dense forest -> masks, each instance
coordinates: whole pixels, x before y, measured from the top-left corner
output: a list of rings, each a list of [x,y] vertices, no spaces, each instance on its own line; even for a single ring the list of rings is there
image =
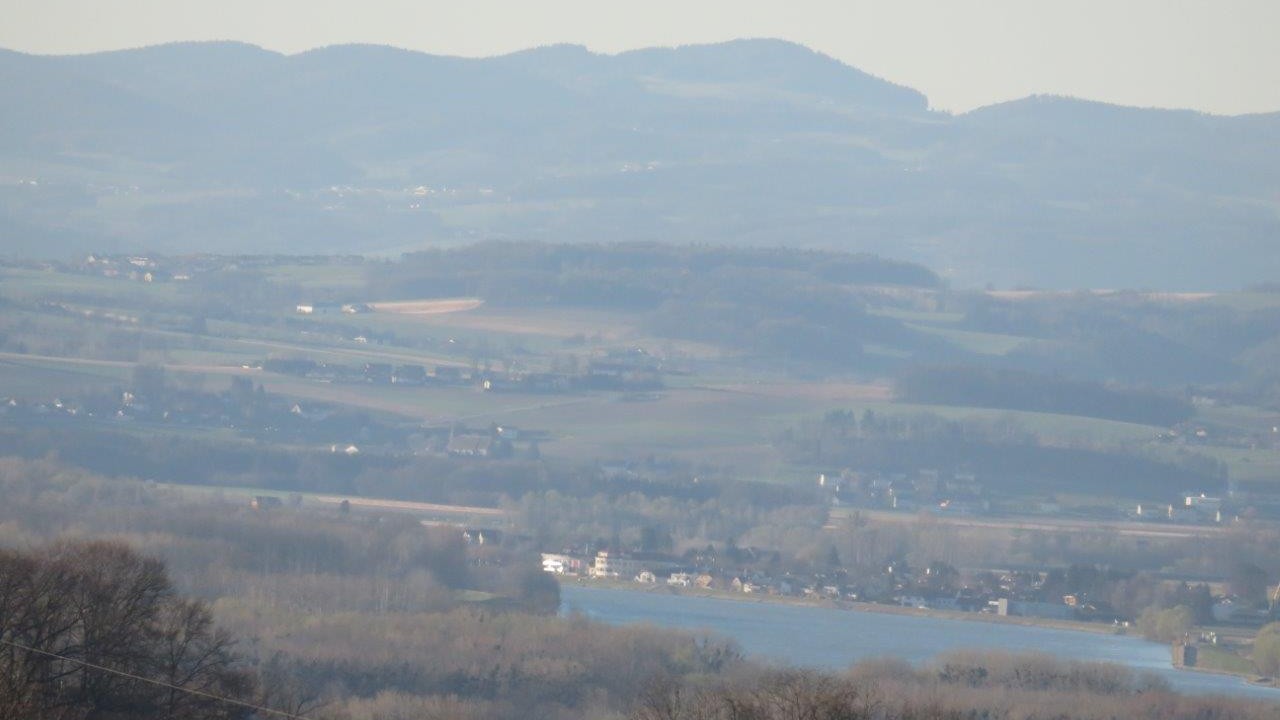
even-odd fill
[[[812,489],[732,477],[708,467],[701,473],[687,464],[665,464],[658,473],[610,475],[607,479],[598,463],[545,459],[498,459],[477,463],[473,459],[439,454],[424,455],[333,452],[330,448],[295,447],[174,435],[147,435],[100,428],[33,423],[0,425],[0,455],[38,460],[49,455],[98,475],[195,485],[259,488],[270,487],[282,492],[340,493],[420,501],[496,507],[504,500],[532,493],[554,492],[580,498],[598,494],[606,497],[637,496],[701,502],[720,500],[762,509],[818,501]]]
[[[921,288],[941,287],[939,276],[922,266],[871,255],[785,249],[738,249],[650,244],[588,245],[488,242],[453,248],[406,254],[400,262],[379,267],[370,288],[387,297],[425,297],[478,296],[500,304],[536,301],[556,305],[653,309],[669,298],[694,291],[700,286],[744,284],[772,274],[785,282],[835,286],[885,284]]]
[[[965,366],[915,366],[907,369],[895,380],[895,392],[898,399],[912,403],[1010,409],[1085,416],[1168,427],[1187,420],[1195,413],[1190,401],[1157,392],[1108,387],[1096,382],[1078,381],[1014,370]]]
[[[1012,351],[1006,361],[1027,370],[1144,386],[1183,390],[1188,386],[1217,385],[1235,389],[1239,398],[1275,404],[1279,398],[1276,374],[1280,309],[1270,303],[1238,305],[1136,292],[1098,294],[1084,292],[1035,294],[1014,300],[972,293],[960,298],[965,327],[980,331],[1024,336],[1036,339]]]
[[[861,347],[870,341],[942,352],[943,344],[904,326],[901,322],[871,314],[862,287],[886,285],[932,291],[943,285],[937,275],[922,266],[873,256],[814,251],[733,249],[652,245],[547,245],[523,243],[483,243],[466,247],[409,254],[397,263],[371,267],[369,292],[379,298],[474,296],[500,306],[541,306],[619,310],[640,315],[644,326],[659,336],[716,343],[754,355],[786,359],[800,365],[821,368],[857,368],[865,363]]]
[[[404,255],[401,261],[369,266],[367,293],[381,299],[477,296],[500,306],[606,308],[640,315],[646,328],[660,336],[712,342],[809,369],[878,372],[916,365],[963,362],[1135,387],[1184,390],[1189,385],[1217,385],[1245,396],[1275,402],[1277,345],[1280,310],[1271,304],[1241,305],[1156,293],[1029,293],[1014,296],[950,290],[937,274],[922,266],[868,255],[812,251],[642,245],[576,245],[494,242]],[[942,341],[913,323],[881,311],[885,309],[944,308],[960,315],[957,329],[1026,339],[1001,357],[984,356]],[[867,345],[896,348],[904,354],[895,359],[862,353]]]
[[[1116,667],[1063,662],[1037,655],[1006,657],[959,652],[939,659],[923,669],[896,662],[871,662],[860,664],[841,674],[782,669],[756,670],[703,682],[657,681],[649,688],[632,717],[638,720],[792,720],[799,717],[815,720],[967,720],[972,718],[1106,720],[1121,718],[1152,720],[1199,720],[1205,718],[1269,718],[1274,708],[1218,698],[1183,697],[1168,693],[1157,682]]]
[[[140,556],[121,543],[61,543],[26,554],[0,549],[0,700],[0,718],[70,717],[200,719],[252,717],[249,704],[262,701],[256,678],[236,661],[232,637],[214,626],[207,604],[176,595],[162,562]]]

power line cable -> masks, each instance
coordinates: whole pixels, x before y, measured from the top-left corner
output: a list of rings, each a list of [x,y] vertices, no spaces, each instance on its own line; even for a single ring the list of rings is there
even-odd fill
[[[99,665],[83,660],[28,646],[9,640],[0,638],[0,643],[22,650],[78,664],[84,667],[181,692],[214,700],[263,713],[292,720],[312,720],[305,716],[261,706],[229,697],[184,687],[174,684]]]

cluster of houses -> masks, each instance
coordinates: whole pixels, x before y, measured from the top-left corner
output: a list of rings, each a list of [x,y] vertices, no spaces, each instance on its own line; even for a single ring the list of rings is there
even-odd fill
[[[875,472],[857,472],[849,470],[820,474],[816,482],[828,495],[833,504],[888,509],[913,512],[925,509],[955,514],[980,514],[990,510],[991,503],[985,489],[974,474],[965,472],[943,473],[935,469],[921,469],[914,473],[883,474]]]
[[[642,348],[612,349],[590,359],[580,368],[571,371],[484,373],[478,380],[478,386],[486,392],[564,393],[593,390],[639,392],[658,390],[665,387],[663,377],[666,372],[662,362]]]
[[[296,305],[295,312],[300,315],[322,315],[337,314],[352,315],[371,312],[371,308],[367,304],[356,302],[303,302]]]
[[[259,363],[247,366],[270,372],[328,382],[336,382],[415,386],[431,385],[446,386],[463,386],[472,383],[472,373],[460,366],[438,365],[430,369],[424,366],[409,364],[401,365],[373,362],[356,365],[322,362],[306,358],[272,357]]]
[[[819,599],[838,602],[869,602],[914,609],[982,613],[1004,616],[1101,622],[1127,626],[1130,620],[1118,613],[1107,600],[1093,597],[1084,585],[1074,585],[1069,572],[1027,570],[989,571],[970,576],[964,583],[955,569],[941,563],[914,570],[899,564],[886,565],[880,571],[854,577],[843,569],[805,575],[767,570],[768,561],[752,567],[751,558],[765,560],[771,553],[745,548],[746,563],[732,571],[700,555],[680,557],[665,554],[600,550],[593,554],[574,551],[541,553],[542,571],[561,576],[722,593]],[[1268,610],[1248,607],[1231,597],[1217,597],[1211,607],[1215,623],[1259,625],[1269,619]]]
[[[235,381],[230,392],[216,393],[168,388],[161,391],[130,388],[114,393],[100,393],[46,400],[26,400],[15,397],[0,398],[0,418],[15,420],[66,420],[158,423],[239,430],[321,444],[334,454],[354,456],[371,449],[385,454],[403,451],[418,455],[441,455],[473,459],[534,458],[540,456],[539,444],[551,438],[547,431],[494,423],[486,427],[471,427],[457,423],[412,427],[383,424],[361,413],[350,414],[337,407],[304,401],[294,401],[260,392],[246,378]]]
[[[1225,517],[1230,520],[1230,514],[1224,515],[1223,497],[1209,496],[1202,492],[1197,494],[1193,493],[1182,493],[1182,502],[1176,504],[1154,503],[1141,503],[1136,505],[1129,514],[1131,519],[1144,521],[1167,522],[1186,524],[1221,524]]]
[[[122,421],[172,422],[182,424],[231,426],[232,418],[223,405],[216,402],[205,402],[206,398],[190,397],[195,393],[184,393],[177,397],[160,401],[139,395],[130,389],[113,395],[104,394],[43,400],[26,400],[11,396],[0,401],[0,417],[19,419],[57,418],[102,419]]]
[[[446,455],[457,458],[490,459],[502,459],[514,457],[535,458],[540,456],[539,444],[549,439],[550,435],[547,431],[518,428],[514,426],[494,423],[486,428],[474,428],[458,423],[423,427],[409,437],[409,444],[415,454],[427,454]]]
[[[58,416],[77,417],[83,415],[89,417],[93,417],[93,411],[86,409],[85,405],[76,400],[65,400],[57,397],[47,401],[27,401],[14,397],[0,398],[0,417],[11,418],[33,418],[49,416]]]
[[[1246,513],[1258,518],[1280,519],[1280,493],[1272,486],[1256,485],[1244,490],[1236,481],[1228,481],[1225,495],[1212,495],[1202,492],[1182,492],[1175,502],[1145,502],[1124,507],[1122,511],[1128,519],[1136,521],[1198,525],[1225,524],[1235,522]]]
[[[82,272],[113,278],[119,278],[148,283],[167,281],[183,282],[192,279],[192,270],[185,268],[177,269],[169,267],[162,267],[161,262],[146,256],[118,256],[89,254],[78,268]]]
[[[842,570],[802,577],[787,572],[779,575],[747,567],[736,571],[658,553],[631,553],[601,550],[592,555],[570,552],[542,553],[542,570],[557,575],[724,592],[784,597],[806,597],[842,601],[863,601],[920,609],[974,612],[1055,619],[1118,620],[1108,604],[1074,594],[1045,598],[1047,574],[1034,572],[995,573],[981,586],[961,586],[954,582],[957,573],[945,565],[931,566],[916,573],[900,565],[888,565],[875,575],[853,578]]]
[[[352,257],[310,256],[222,256],[202,254],[175,256],[154,256],[94,253],[86,256],[77,263],[57,264],[58,269],[71,272],[144,282],[186,282],[197,276],[223,271],[261,268],[267,269],[281,264],[298,265],[326,265],[345,262],[363,262],[360,258]]]
[[[63,270],[106,277],[145,282],[186,282],[199,275],[238,269],[269,268],[282,262],[290,264],[328,263],[333,262],[334,258],[322,257],[283,258],[268,256],[241,256],[233,257],[198,254],[169,257],[94,253],[88,255],[78,263],[58,267]]]
[[[1218,427],[1188,422],[1179,424],[1157,435],[1158,440],[1169,444],[1193,446],[1200,445],[1224,446],[1245,449],[1280,449],[1280,415],[1263,418],[1259,423],[1248,429]],[[1195,398],[1197,404],[1213,404],[1213,402],[1202,398]]]
[[[486,392],[557,393],[598,390],[633,391],[655,390],[664,387],[661,363],[645,351],[611,352],[590,360],[576,372],[535,372],[517,371],[497,372],[485,369],[439,364],[431,368],[414,364],[397,365],[373,362],[356,365],[321,362],[305,358],[273,357],[251,366],[267,371],[328,382],[361,383],[413,386],[469,386]]]
[[[928,511],[941,514],[980,515],[992,512],[991,497],[973,472],[942,473],[934,469],[921,469],[913,473],[883,473],[846,470],[819,474],[816,481],[832,504],[910,512]],[[1121,507],[1118,513],[1106,517],[1126,517],[1130,520],[1187,524],[1219,524],[1233,519],[1246,496],[1232,483],[1225,498],[1201,492],[1184,492],[1179,495],[1176,502],[1148,502]],[[1035,514],[1058,514],[1062,509],[1050,500],[1020,511]],[[1270,497],[1251,495],[1248,499],[1251,506],[1267,505]]]
[[[358,453],[357,441],[383,447],[403,445],[409,433],[395,426],[372,419],[362,413],[350,413],[336,407],[311,402],[296,402],[256,390],[247,379],[238,378],[230,391],[218,393],[168,387],[145,389],[133,386],[113,392],[88,393],[45,400],[30,400],[13,397],[0,399],[0,417],[15,420],[82,422],[148,423],[234,430],[325,445],[349,455]]]

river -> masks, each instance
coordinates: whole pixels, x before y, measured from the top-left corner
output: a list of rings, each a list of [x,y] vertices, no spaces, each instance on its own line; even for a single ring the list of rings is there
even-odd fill
[[[658,626],[709,631],[735,639],[749,656],[787,664],[840,670],[859,660],[892,657],[919,664],[947,651],[966,649],[1046,653],[1068,660],[1112,662],[1157,675],[1181,692],[1241,696],[1280,701],[1280,690],[1251,685],[1236,677],[1173,669],[1168,646],[1133,637],[1029,626],[859,611],[769,602],[590,587],[566,582],[562,587],[562,612],[578,611],[591,618],[611,624],[647,623]]]

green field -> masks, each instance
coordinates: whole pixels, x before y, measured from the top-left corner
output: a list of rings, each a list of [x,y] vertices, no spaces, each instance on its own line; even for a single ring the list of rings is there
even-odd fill
[[[185,286],[177,283],[146,283],[120,278],[109,278],[97,275],[63,273],[47,270],[36,270],[21,268],[0,268],[0,296],[18,299],[46,299],[50,297],[72,294],[79,296],[92,296],[110,301],[148,302],[162,308],[165,301],[181,296],[185,292],[193,292]]]
[[[272,266],[267,275],[270,279],[285,284],[294,285],[304,290],[327,291],[350,294],[354,297],[362,296],[368,287],[365,268],[358,264],[327,263],[329,264],[281,264]],[[300,302],[310,298],[299,298]]]
[[[1255,677],[1257,672],[1250,660],[1231,649],[1204,644],[1197,647],[1197,660],[1196,667],[1203,669]]]
[[[872,310],[872,314],[903,321],[907,327],[945,340],[959,349],[982,355],[1004,355],[1028,342],[1031,338],[1020,336],[964,330],[956,326],[964,320],[964,314],[953,312],[933,312],[886,307]],[[893,355],[891,349],[880,349],[882,353]]]
[[[1197,421],[1216,427],[1232,431],[1240,431],[1250,433],[1261,433],[1274,432],[1274,428],[1280,427],[1280,413],[1246,405],[1227,405],[1220,404],[1199,408],[1197,412]]]
[[[1004,355],[1024,344],[1029,339],[1020,336],[978,332],[912,323],[908,323],[908,327],[940,337],[957,347],[977,354],[990,355]]]
[[[871,314],[897,319],[910,323],[935,324],[948,325],[957,324],[964,321],[964,314],[956,312],[913,310],[891,307],[880,307],[870,311]]]
[[[1229,477],[1234,480],[1253,483],[1266,482],[1280,484],[1280,449],[1259,449],[1231,448],[1208,446],[1196,446],[1193,450],[1221,460],[1227,465]]]
[[[1155,441],[1164,428],[1085,417],[996,409],[894,403],[886,383],[853,386],[836,379],[804,381],[779,379],[786,371],[753,367],[722,347],[652,337],[644,332],[642,318],[634,314],[554,308],[481,307],[434,316],[383,312],[300,317],[289,303],[261,308],[262,322],[209,320],[206,335],[179,330],[182,315],[151,315],[131,324],[102,318],[103,311],[140,315],[137,307],[164,309],[193,290],[183,283],[144,283],[98,276],[9,268],[0,270],[0,296],[25,301],[63,297],[74,312],[95,311],[99,316],[49,312],[30,302],[10,314],[10,321],[38,328],[42,337],[75,340],[91,330],[101,335],[90,349],[101,353],[114,332],[137,335],[135,354],[101,354],[103,360],[37,360],[8,356],[0,366],[0,395],[71,393],[82,388],[107,389],[127,380],[133,366],[126,359],[165,364],[174,375],[216,390],[225,386],[227,375],[248,375],[269,391],[298,399],[328,402],[394,414],[411,422],[483,425],[495,422],[548,431],[552,439],[542,446],[543,453],[578,459],[664,455],[735,467],[756,477],[793,476],[773,445],[779,433],[832,410],[871,411],[885,416],[937,415],[953,421],[1010,422],[1050,444],[1140,448],[1177,452]],[[510,367],[536,371],[575,356],[580,363],[605,348],[641,347],[683,359],[696,374],[670,376],[666,390],[639,402],[608,392],[556,395],[485,393],[471,387],[420,387],[333,383],[241,369],[267,357],[302,357],[354,367],[368,363]],[[883,307],[874,310],[975,354],[1000,355],[1014,350],[1028,338],[961,330],[962,314]],[[364,290],[364,269],[358,264],[285,263],[268,272],[281,283],[320,293],[357,295]],[[1225,461],[1232,478],[1254,482],[1280,480],[1280,452],[1195,445],[1187,449]],[[1280,415],[1242,406],[1201,407],[1196,420],[1214,428],[1255,433],[1280,422]],[[356,343],[356,335],[392,334],[398,344]],[[41,352],[52,356],[75,353],[74,343],[62,352],[51,342]],[[902,354],[894,347],[871,348],[887,357]],[[1273,297],[1257,293],[1246,300],[1255,306]]]
[[[117,386],[129,378],[130,369],[123,367],[99,366],[85,366],[79,364],[5,358],[0,358],[0,398],[13,397],[48,400],[59,394],[72,394],[78,392],[98,392]]]
[[[1238,293],[1226,293],[1216,295],[1203,301],[1210,304],[1224,305],[1235,309],[1248,311],[1271,308],[1280,306],[1280,292],[1240,292]]]

